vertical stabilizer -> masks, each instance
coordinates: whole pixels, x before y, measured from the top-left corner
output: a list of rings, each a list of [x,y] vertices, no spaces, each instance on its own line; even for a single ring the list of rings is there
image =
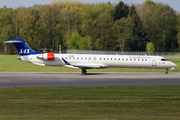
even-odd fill
[[[17,50],[20,55],[21,56],[25,55],[29,55],[40,54],[40,52],[36,52],[31,49],[25,42],[23,39],[15,39],[7,41],[3,42],[5,43],[13,43],[15,46]]]

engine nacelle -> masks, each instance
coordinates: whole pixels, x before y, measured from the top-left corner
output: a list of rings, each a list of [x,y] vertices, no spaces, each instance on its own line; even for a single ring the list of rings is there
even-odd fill
[[[44,54],[37,56],[37,58],[47,60],[54,60],[54,53],[44,53]]]

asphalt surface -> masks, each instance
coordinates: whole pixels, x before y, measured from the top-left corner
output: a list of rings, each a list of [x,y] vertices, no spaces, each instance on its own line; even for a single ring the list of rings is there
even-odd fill
[[[167,75],[163,73],[87,73],[87,75],[81,75],[81,73],[28,73],[24,72],[16,73],[10,73],[12,72],[5,73],[1,72],[0,75],[0,88],[4,88],[25,87],[66,87],[87,86],[126,86],[147,85],[180,85],[180,73],[171,73]]]

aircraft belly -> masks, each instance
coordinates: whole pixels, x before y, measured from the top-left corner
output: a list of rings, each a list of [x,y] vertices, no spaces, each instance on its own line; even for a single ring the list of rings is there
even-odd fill
[[[46,61],[44,62],[45,66],[60,66],[65,65],[63,63],[59,61],[55,61],[51,62],[50,61]]]
[[[118,63],[111,63],[107,64],[107,67],[114,67],[119,68],[117,67],[124,68],[152,68],[152,65],[151,65],[147,63],[138,64],[137,62],[132,63],[128,62],[130,63],[126,62],[122,62],[120,63],[116,64]]]

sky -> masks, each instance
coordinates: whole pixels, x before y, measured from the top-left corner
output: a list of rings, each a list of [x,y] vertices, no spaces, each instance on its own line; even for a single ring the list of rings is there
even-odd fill
[[[42,5],[51,3],[54,0],[0,0],[0,8],[4,7],[5,4],[7,8],[8,7],[15,8],[22,6],[29,7],[34,5],[35,4],[42,4]],[[161,2],[167,4],[171,5],[169,6],[171,7],[175,10],[179,12],[180,12],[180,6],[179,8],[180,2],[180,0],[153,0],[151,1],[157,2]],[[114,3],[119,3],[121,0],[79,0],[80,2],[85,3],[107,3],[109,1],[113,4]],[[122,0],[123,2],[127,4],[140,4],[144,3],[145,0]],[[71,0],[73,1],[75,0]]]

